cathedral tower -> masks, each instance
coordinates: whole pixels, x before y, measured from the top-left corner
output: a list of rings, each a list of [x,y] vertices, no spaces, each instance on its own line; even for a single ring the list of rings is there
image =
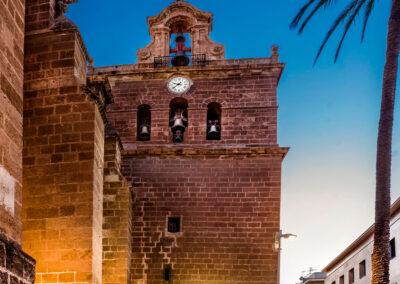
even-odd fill
[[[95,68],[88,80],[109,82],[114,101],[107,109],[107,117],[121,138],[122,172],[133,187],[133,202],[131,215],[130,272],[132,283],[277,283],[278,267],[278,253],[274,246],[280,227],[281,165],[288,149],[280,147],[277,142],[277,87],[284,65],[278,61],[278,50],[273,46],[271,57],[250,59],[225,59],[223,46],[212,41],[209,36],[212,28],[212,15],[199,10],[187,2],[176,1],[156,16],[147,18],[152,41],[148,46],[138,51],[138,63],[133,65]],[[111,218],[103,224],[103,228],[120,221]]]

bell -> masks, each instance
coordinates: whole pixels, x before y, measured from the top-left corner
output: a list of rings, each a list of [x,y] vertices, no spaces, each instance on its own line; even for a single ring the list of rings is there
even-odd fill
[[[171,64],[174,66],[188,66],[190,63],[190,59],[186,54],[186,52],[190,52],[191,48],[185,46],[185,42],[186,40],[181,30],[180,33],[179,31],[175,40],[176,44],[176,48],[172,49],[171,52],[176,54],[175,55],[172,59]]]
[[[179,117],[174,119],[174,123],[172,127],[171,126],[172,130],[182,130],[186,129],[185,124],[184,126],[183,118],[181,117]]]
[[[177,55],[172,58],[171,64],[176,67],[183,66],[188,66],[190,64],[190,60],[188,56],[184,55]]]
[[[148,140],[150,139],[150,135],[149,128],[147,125],[143,125],[141,128],[139,135],[139,138],[142,140]]]
[[[210,135],[218,135],[219,133],[219,132],[216,125],[211,125],[210,130],[208,133]]]
[[[173,135],[173,141],[176,143],[182,143],[184,139],[184,133],[186,129],[187,125],[187,119],[184,114],[184,110],[179,108],[175,108],[177,109],[174,109],[174,115],[172,119],[170,120],[170,124]]]
[[[217,124],[217,122],[212,122],[210,126],[209,130],[207,134],[208,139],[213,140],[218,140],[220,136],[220,132],[219,128]]]

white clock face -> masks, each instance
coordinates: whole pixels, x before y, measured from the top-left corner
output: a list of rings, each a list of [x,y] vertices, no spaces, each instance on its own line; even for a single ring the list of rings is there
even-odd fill
[[[191,80],[187,78],[183,77],[173,77],[173,78],[169,80],[167,86],[169,91],[175,94],[182,94],[188,91],[190,88],[192,84]]]

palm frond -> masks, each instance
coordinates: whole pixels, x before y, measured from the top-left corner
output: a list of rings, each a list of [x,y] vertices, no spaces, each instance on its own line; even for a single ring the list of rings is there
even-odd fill
[[[362,33],[361,37],[361,41],[363,41],[365,37],[365,34],[368,22],[369,19],[375,3],[375,0],[369,0],[367,4],[366,5],[364,19]]]
[[[356,7],[348,19],[345,25],[343,34],[337,48],[334,61],[336,62],[340,54],[340,52],[347,34],[351,26],[354,22],[356,17],[359,13],[361,9],[365,4],[367,0],[360,0]]]
[[[290,25],[291,30],[292,29],[295,29],[298,25],[303,17],[305,13],[308,9],[316,0],[309,0],[299,11],[292,21]]]
[[[319,0],[319,1],[315,6],[310,13],[303,22],[300,27],[298,31],[299,35],[300,34],[302,33],[309,22],[313,17],[321,8],[325,8],[334,2],[336,2],[336,0]]]
[[[329,30],[328,31],[318,51],[314,61],[314,65],[315,65],[323,51],[327,43],[340,24],[344,21],[349,14],[356,6],[359,0],[353,0],[340,14],[336,19]]]

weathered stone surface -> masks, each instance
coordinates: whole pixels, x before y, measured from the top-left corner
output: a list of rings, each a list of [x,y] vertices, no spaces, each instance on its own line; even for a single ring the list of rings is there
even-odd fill
[[[102,266],[103,272],[103,284],[110,284],[129,283],[131,271],[130,265],[131,257],[131,239],[132,235],[131,220],[132,202],[131,189],[130,185],[123,176],[121,170],[121,145],[118,137],[112,129],[108,129],[105,146],[104,187],[103,212],[103,262]]]
[[[30,254],[38,260],[36,283],[101,283],[102,255],[102,222],[104,135],[104,119],[100,111],[101,101],[95,92],[86,92],[86,64],[88,58],[79,33],[76,29],[61,31],[53,31],[47,30],[26,36],[24,122],[24,170],[23,245]]]
[[[135,196],[133,207],[132,226],[131,283],[165,284],[165,274],[172,275],[173,283],[216,283],[220,284],[277,283],[278,253],[274,248],[275,238],[280,229],[281,162],[289,149],[279,147],[277,140],[277,87],[284,65],[278,62],[277,50],[274,46],[270,58],[234,60],[213,60],[204,66],[170,67],[155,68],[152,64],[141,63],[129,66],[96,68],[90,80],[109,79],[115,102],[108,107],[107,117],[119,134],[124,148],[122,155],[123,174],[133,185]],[[150,26],[154,25],[153,36],[160,36],[157,48],[153,43],[148,47],[154,52],[168,52],[169,40],[169,29],[158,29],[173,19],[193,21],[208,14],[189,14],[185,3],[180,2],[174,4],[156,17],[149,19]],[[184,143],[173,144],[170,123],[171,103],[178,98],[187,102],[187,128],[184,134]],[[207,108],[212,102],[221,105],[221,140],[207,140]],[[141,105],[148,105],[151,113],[150,141],[138,141],[138,111]],[[173,94],[166,89],[167,80],[175,76],[187,76],[194,82],[189,91],[180,95]],[[111,209],[103,215],[108,218],[107,227],[115,229],[121,219]],[[167,230],[169,217],[180,217],[181,232],[173,233]],[[116,189],[111,187],[107,199],[108,204],[115,203]],[[119,251],[113,246],[107,257],[113,259]],[[110,176],[108,180],[119,181]],[[207,42],[201,41],[204,45],[207,50]]]
[[[0,234],[0,284],[34,284],[35,266],[35,260],[33,259],[22,251],[20,245],[5,236]]]
[[[0,186],[0,233],[3,233],[14,240],[20,243],[21,233],[21,220],[22,186],[22,114],[23,82],[24,12],[24,2],[17,0],[11,0],[7,1],[0,1],[0,168],[1,166],[0,180],[9,179],[13,180],[12,188],[2,182]]]
[[[23,183],[23,246],[37,261],[36,283],[165,284],[164,277],[171,276],[174,283],[257,284],[272,284],[277,282],[278,254],[273,248],[276,233],[280,230],[280,201],[281,163],[288,149],[279,147],[277,140],[277,87],[284,65],[278,62],[277,47],[273,48],[271,58],[224,60],[224,47],[209,40],[213,15],[198,10],[184,1],[176,1],[157,16],[148,18],[153,42],[146,48],[138,51],[139,64],[94,69],[86,64],[90,60],[77,28],[62,15],[70,0],[27,1],[25,54],[23,54],[23,24],[1,9],[0,15],[8,27],[2,30],[1,39],[13,55],[0,63],[0,106],[0,135],[0,156],[0,162],[16,180],[15,199],[15,220],[11,213],[0,218],[0,229],[18,240]],[[168,67],[154,68],[153,57],[170,55],[170,34],[178,23],[192,36],[192,54],[205,54],[208,60],[204,66]],[[34,276],[33,262],[16,247],[0,242],[0,279],[5,283],[32,283]],[[170,103],[174,98],[185,99],[188,105],[188,125],[183,144],[173,144],[170,126]],[[221,111],[221,140],[207,140],[207,108],[211,103],[219,103]],[[151,112],[151,141],[137,141],[138,106],[148,104]],[[190,77],[194,84],[186,94],[172,95],[166,88],[166,81],[176,75]],[[168,229],[168,217],[179,218],[180,233]],[[23,11],[23,2],[9,0],[18,11]],[[24,118],[22,147],[22,110]],[[21,170],[22,148],[24,177]],[[21,72],[24,60],[24,80]]]

